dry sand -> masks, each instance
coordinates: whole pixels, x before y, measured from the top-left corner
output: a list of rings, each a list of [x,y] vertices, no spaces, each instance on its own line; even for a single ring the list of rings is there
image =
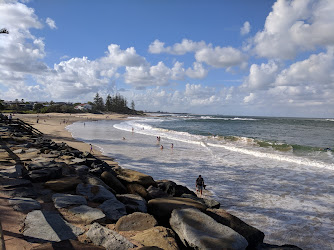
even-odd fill
[[[86,151],[90,152],[90,145],[80,141],[73,139],[71,133],[66,130],[66,127],[74,122],[81,121],[86,122],[96,120],[119,120],[126,119],[128,115],[116,114],[117,113],[109,114],[96,114],[86,113],[74,114],[52,113],[46,114],[15,114],[12,118],[18,118],[28,123],[46,135],[44,136],[58,143],[61,142],[65,142],[70,146],[84,152]],[[94,155],[112,165],[116,165],[113,159],[109,157],[102,155],[98,148],[93,148]]]

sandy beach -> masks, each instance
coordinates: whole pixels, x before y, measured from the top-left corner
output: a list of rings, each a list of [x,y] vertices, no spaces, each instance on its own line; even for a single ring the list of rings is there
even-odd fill
[[[12,118],[18,118],[28,123],[46,135],[44,136],[58,143],[61,142],[65,142],[70,146],[75,148],[81,151],[90,151],[90,145],[86,143],[76,140],[72,137],[71,133],[66,130],[66,126],[67,126],[75,122],[82,121],[80,122],[99,120],[119,120],[126,119],[127,115],[112,113],[114,114],[102,114],[82,113],[76,114],[54,113],[49,113],[45,114],[15,114]],[[102,155],[98,148],[93,147],[94,155],[112,165],[116,165],[113,159],[109,157]]]

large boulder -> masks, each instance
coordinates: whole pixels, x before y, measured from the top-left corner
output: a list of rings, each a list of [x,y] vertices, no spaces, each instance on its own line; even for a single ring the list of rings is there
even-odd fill
[[[177,197],[181,197],[181,195],[185,194],[189,194],[195,196],[197,195],[192,191],[187,188],[187,187],[180,185],[179,185],[172,181],[166,180],[157,181],[157,183],[159,188],[170,196]]]
[[[10,205],[13,205],[14,210],[22,212],[29,212],[33,210],[36,210],[41,209],[41,204],[37,201],[31,198],[27,198],[15,197],[16,198],[11,198],[8,200]]]
[[[136,212],[122,217],[117,221],[115,228],[116,231],[141,231],[157,226],[157,221],[152,215],[145,213]]]
[[[86,205],[82,205],[69,209],[68,211],[73,214],[77,217],[81,219],[79,220],[87,224],[89,224],[94,221],[99,221],[104,218],[105,218],[105,214],[100,210],[95,208],[92,208]]]
[[[29,171],[27,175],[28,179],[35,183],[38,182],[45,182],[49,180],[54,179],[61,178],[62,176],[62,169],[63,168],[55,166],[57,167],[50,167],[42,169],[38,169]]]
[[[133,194],[134,194],[138,195],[147,200],[151,198],[150,197],[147,191],[144,186],[140,185],[141,184],[131,183],[133,184],[128,184],[127,187],[128,193]]]
[[[86,205],[87,203],[86,198],[80,195],[62,194],[54,194],[52,197],[52,199],[56,208],[65,208],[74,205]]]
[[[111,199],[107,200],[100,205],[99,208],[105,213],[107,218],[113,222],[117,221],[118,219],[127,214],[126,209],[124,204],[119,201],[115,198],[113,199]]]
[[[211,217],[218,222],[233,229],[233,230],[237,232],[241,235],[247,240],[249,245],[249,249],[256,248],[259,244],[263,242],[264,237],[264,233],[257,229],[249,225],[237,217],[233,215],[222,209],[208,209],[205,213]]]
[[[174,250],[178,250],[179,248],[175,239],[175,234],[171,229],[160,226],[157,226],[138,233],[134,236],[130,238],[133,239],[138,242],[147,247],[158,247],[154,249]],[[154,248],[144,248],[146,249],[152,249]]]
[[[81,183],[81,180],[77,177],[66,177],[55,180],[51,180],[44,183],[44,186],[56,192],[63,192],[68,191],[75,190],[77,185]]]
[[[197,201],[201,203],[207,207],[210,208],[217,208],[217,210],[220,206],[220,203],[217,201],[211,198],[200,198],[200,197],[188,194],[184,194],[180,196],[184,198],[189,198]]]
[[[142,196],[131,194],[119,194],[121,195],[116,195],[116,198],[124,204],[126,208],[127,213],[140,212],[146,213],[147,211],[147,204],[146,200],[141,197]]]
[[[109,191],[104,187],[100,185],[96,185],[84,184],[80,183],[82,184],[77,185],[76,192],[79,195],[85,196],[89,201],[99,202],[103,202],[107,200],[111,199],[115,200],[116,199],[114,194]]]
[[[203,213],[197,209],[191,208],[185,209],[177,209],[173,211],[170,220],[170,224],[172,228],[178,235],[181,240],[185,246],[197,249],[220,249],[243,250],[247,247],[248,243],[245,238],[230,228],[221,224],[217,222],[209,216]]]
[[[90,244],[85,244],[80,242],[76,240],[63,240],[65,241],[55,242],[50,242],[42,244],[38,246],[33,247],[32,250],[59,250],[64,249],[64,250],[68,249],[73,250],[105,250],[105,248],[104,247],[100,247]]]
[[[116,232],[100,225],[101,224],[95,223],[90,226],[90,227],[86,234],[86,235],[93,243],[93,244],[98,246],[102,246],[109,250],[127,250],[127,249],[135,247],[130,241]]]
[[[141,185],[147,188],[152,185],[156,186],[156,184],[152,177],[148,175],[144,174],[134,170],[119,168],[115,169],[116,174],[117,172],[117,177],[121,180],[127,183],[136,183]]]
[[[42,242],[47,241],[58,242],[64,240],[70,239],[74,239],[85,231],[70,224],[64,220],[62,218],[59,214],[54,213],[47,211],[35,210],[27,214],[24,224],[25,226],[23,234],[25,236],[30,240],[28,241],[37,242]]]
[[[169,219],[173,210],[175,209],[188,208],[196,208],[202,211],[206,211],[206,206],[194,200],[188,198],[174,197],[169,197],[167,198],[161,198],[153,199],[148,202],[148,212],[154,216],[158,221],[160,223],[164,225],[168,225]]]
[[[91,174],[87,174],[87,175],[81,177],[81,178],[83,181],[83,183],[93,185],[100,185],[102,186],[114,194],[116,194],[116,191],[114,190],[105,183],[104,182],[104,181],[97,177]]]
[[[153,199],[157,198],[161,198],[168,197],[168,194],[163,191],[159,188],[158,187],[150,186],[147,190],[148,193],[151,198]]]
[[[119,181],[117,177],[116,177],[111,173],[107,171],[104,171],[101,175],[101,179],[118,194],[123,194],[127,192],[127,188]]]

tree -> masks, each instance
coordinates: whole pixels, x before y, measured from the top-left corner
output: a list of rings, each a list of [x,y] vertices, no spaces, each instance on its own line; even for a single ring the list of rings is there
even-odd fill
[[[109,93],[106,98],[105,107],[106,110],[108,111],[112,111],[112,99]]]
[[[135,104],[133,100],[132,99],[131,105],[131,109],[134,110],[135,110]]]
[[[96,95],[94,99],[94,104],[95,110],[99,111],[103,111],[104,109],[104,102],[102,97],[100,97],[99,93],[96,93]]]
[[[3,105],[3,100],[0,100],[0,110],[4,110],[5,108],[4,103]]]

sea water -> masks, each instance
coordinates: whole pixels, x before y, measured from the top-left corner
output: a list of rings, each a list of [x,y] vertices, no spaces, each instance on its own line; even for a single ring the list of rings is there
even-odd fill
[[[334,119],[277,118],[257,117],[196,116],[173,114],[155,117],[133,118],[121,121],[104,121],[78,122],[66,127],[76,139],[91,143],[105,154],[116,159],[122,167],[133,169],[151,175],[155,180],[167,179],[186,186],[195,192],[195,181],[199,174],[203,175],[207,188],[205,195],[218,200],[224,209],[265,233],[265,242],[275,244],[293,244],[305,249],[334,249],[334,160],[333,151],[324,149],[334,147]]]

